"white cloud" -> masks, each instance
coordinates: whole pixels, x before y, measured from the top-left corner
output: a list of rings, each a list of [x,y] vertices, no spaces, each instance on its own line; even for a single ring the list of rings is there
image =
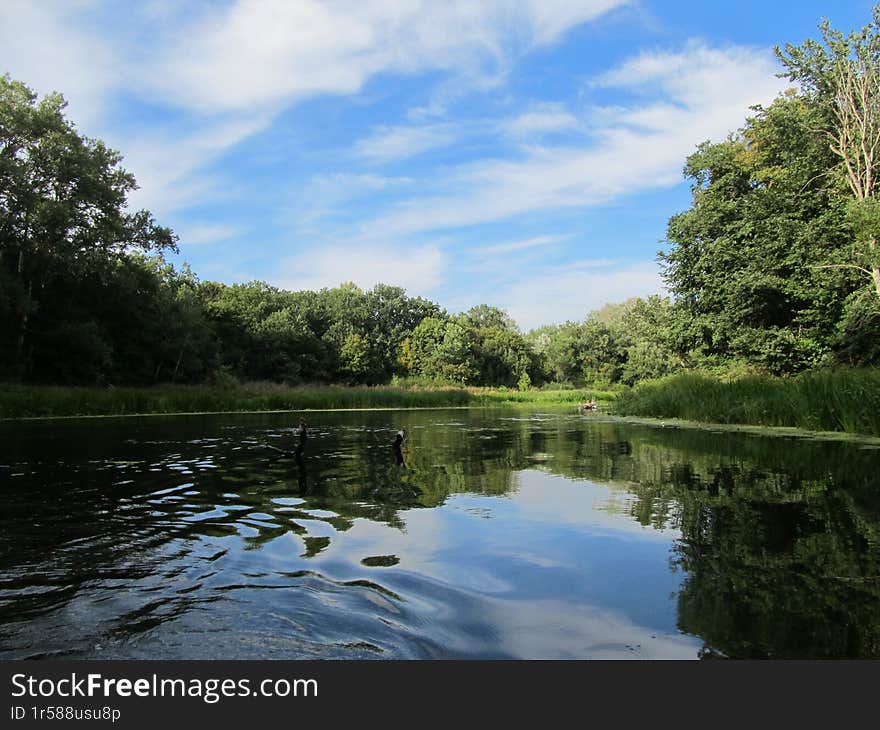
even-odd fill
[[[216,175],[208,175],[200,171],[230,148],[244,139],[266,128],[270,121],[268,115],[255,115],[247,117],[215,119],[201,124],[180,124],[157,128],[147,133],[130,134],[128,141],[118,140],[115,135],[108,136],[108,142],[125,149],[124,166],[135,174],[140,188],[130,196],[130,206],[147,208],[161,216],[211,198],[228,197],[234,193],[232,184]]]
[[[661,92],[674,103],[663,105],[667,112],[696,110],[718,112],[740,112],[741,117],[733,121],[740,124],[748,106],[768,101],[787,86],[786,82],[774,77],[779,68],[771,55],[765,51],[749,47],[712,48],[693,40],[681,53],[649,52],[643,53],[601,76],[596,81],[596,86],[632,90],[649,96]],[[719,134],[717,126],[720,120],[715,116],[706,123],[710,131]]]
[[[179,237],[179,243],[183,246],[213,243],[226,240],[240,236],[247,230],[241,226],[211,223],[191,223],[176,227],[175,231]]]
[[[306,250],[282,263],[281,272],[274,284],[292,290],[316,290],[326,287],[333,287],[350,280],[363,289],[368,289],[379,283],[401,286],[411,294],[427,294],[440,283],[447,264],[445,255],[437,245],[429,244],[418,247],[406,248],[389,245],[378,247],[370,247],[342,245],[323,246]]]
[[[607,303],[624,301],[631,297],[663,293],[664,289],[658,265],[653,262],[640,262],[624,266],[610,267],[607,260],[577,262],[563,267],[537,272],[515,284],[494,294],[494,301],[508,312],[524,332],[543,325],[569,320],[582,321],[589,311],[600,308]]]
[[[570,28],[593,19],[614,9],[633,4],[632,0],[598,0],[594,2],[575,2],[571,0],[532,0],[524,3],[531,18],[535,42],[542,44],[553,43]]]
[[[544,235],[526,239],[485,246],[472,249],[471,253],[482,255],[491,255],[524,251],[557,243],[571,238],[571,235]]]
[[[452,0],[440,4],[431,0],[240,0],[221,6],[211,3],[188,5],[157,0],[121,12],[110,0],[74,0],[50,3],[8,0],[0,4],[0,43],[4,68],[42,93],[58,89],[70,100],[70,116],[89,135],[101,136],[125,153],[128,167],[137,175],[142,190],[133,204],[154,207],[163,212],[193,205],[208,196],[228,193],[225,182],[212,180],[202,171],[209,162],[271,122],[284,107],[315,94],[351,94],[378,73],[412,74],[433,70],[478,86],[528,49],[555,41],[567,29],[597,17],[629,0],[570,0],[554,9],[544,0]],[[160,105],[165,130],[148,132],[108,121],[108,111],[120,92]],[[375,159],[399,158],[441,143],[438,129],[390,135],[372,151]],[[238,132],[222,133],[243,120]]]
[[[405,176],[384,176],[372,174],[346,173],[333,173],[313,176],[303,187],[296,187],[287,194],[288,203],[281,209],[280,220],[283,226],[295,228],[301,236],[323,235],[329,219],[339,215],[346,216],[352,203],[375,195],[406,188],[413,183],[413,179]]]
[[[510,55],[555,41],[571,27],[592,20],[614,8],[628,4],[628,0],[450,0],[440,3],[429,0],[339,0],[330,4],[310,0],[239,0],[221,14],[214,8],[176,33],[167,43],[162,59],[149,80],[154,92],[185,106],[205,110],[237,110],[299,98],[318,93],[351,93],[359,90],[368,78],[380,72],[413,73],[433,69],[480,74],[483,69],[505,64]]]
[[[337,208],[354,200],[386,191],[405,188],[413,184],[413,179],[405,176],[386,176],[370,174],[348,173],[332,173],[313,176],[302,189],[296,189],[292,195],[298,202],[294,207],[298,221],[317,218],[338,212]]]
[[[414,126],[380,127],[369,137],[359,140],[355,146],[355,154],[369,162],[379,164],[409,158],[436,148],[447,146],[455,142],[457,138],[457,134],[450,124],[437,124],[436,125]]]
[[[93,126],[99,123],[104,112],[109,91],[120,81],[121,70],[114,50],[96,29],[84,29],[76,14],[90,10],[95,2],[38,3],[27,0],[4,0],[0,5],[0,47],[2,54],[0,73],[9,72],[14,79],[21,80],[41,95],[54,91],[63,93],[69,104],[68,115],[88,135],[94,134]]]
[[[560,104],[546,103],[537,106],[533,109],[518,116],[502,125],[502,130],[515,137],[525,137],[569,130],[578,127],[578,120]]]
[[[699,142],[708,139],[720,140],[742,123],[752,105],[770,102],[786,85],[775,76],[776,67],[770,54],[749,48],[713,49],[693,44],[681,52],[641,56],[602,76],[598,84],[637,93],[636,101],[616,109],[614,115],[601,115],[592,110],[587,115],[605,121],[591,130],[591,140],[583,146],[547,145],[529,147],[520,160],[491,159],[459,166],[451,174],[435,182],[435,188],[456,191],[406,201],[364,224],[364,233],[384,238],[503,220],[528,212],[599,205],[623,195],[680,183],[682,163]]]

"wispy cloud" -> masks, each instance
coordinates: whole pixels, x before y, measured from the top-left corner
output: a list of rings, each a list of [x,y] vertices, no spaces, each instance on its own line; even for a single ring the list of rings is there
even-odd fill
[[[61,89],[70,101],[71,117],[92,134],[98,134],[125,151],[128,165],[137,175],[142,189],[136,204],[154,206],[162,213],[196,204],[227,190],[226,183],[209,180],[203,169],[226,151],[267,126],[283,109],[310,96],[355,94],[376,74],[408,74],[439,70],[445,79],[480,84],[482,79],[533,48],[553,42],[569,29],[627,4],[629,0],[502,0],[433,2],[429,0],[340,0],[332,3],[313,0],[238,0],[222,5],[207,3],[187,5],[156,0],[126,11],[123,24],[117,5],[109,0],[74,0],[64,3],[35,3],[24,0],[0,2],[0,38],[4,68],[42,92]],[[399,159],[445,142],[440,129],[392,130],[364,153],[375,161]],[[106,124],[112,102],[122,93],[158,107],[161,130],[145,133],[136,125]],[[237,133],[223,133],[243,119]]]
[[[513,241],[474,248],[471,253],[479,255],[491,255],[515,252],[519,252],[546,246],[570,239],[572,235],[543,235],[521,240]]]
[[[722,139],[743,120],[751,105],[770,102],[786,85],[775,76],[776,66],[769,53],[749,48],[714,49],[693,44],[681,52],[639,57],[602,76],[600,85],[634,92],[636,98],[595,127],[582,146],[545,144],[528,147],[521,159],[491,159],[463,164],[444,177],[433,181],[435,189],[446,189],[453,192],[404,201],[364,224],[363,234],[383,237],[402,236],[509,219],[524,213],[572,207],[597,206],[624,195],[678,184],[682,162],[701,139]]]
[[[494,300],[509,313],[524,331],[544,325],[568,320],[577,321],[583,320],[589,311],[599,308],[609,302],[619,302],[635,296],[642,297],[664,292],[660,269],[654,261],[638,262],[622,265],[606,260],[586,260],[559,267],[539,269],[521,281],[494,293]]]
[[[560,103],[544,103],[535,106],[532,110],[525,112],[506,122],[501,126],[503,131],[515,137],[528,137],[573,129],[578,126],[578,120]]]
[[[346,173],[315,174],[303,187],[297,186],[286,195],[288,200],[279,211],[279,222],[285,227],[297,230],[300,234],[312,236],[326,229],[330,220],[338,216],[347,217],[350,213],[352,204],[374,196],[405,189],[413,184],[413,179],[405,176],[387,176],[365,173]]]
[[[212,223],[190,223],[177,227],[176,232],[179,237],[179,241],[182,246],[208,244],[228,240],[240,236],[247,231],[243,226]]]
[[[402,286],[412,294],[428,295],[442,280],[448,261],[439,246],[430,244],[410,248],[399,248],[392,245],[368,247],[344,245],[326,245],[305,250],[298,255],[283,261],[276,276],[272,278],[272,283],[293,290],[315,290],[350,281],[366,290],[379,283]]]
[[[202,172],[204,168],[242,140],[266,128],[271,121],[268,115],[255,115],[236,118],[220,118],[201,123],[183,121],[175,124],[159,125],[147,132],[135,133],[125,143],[125,166],[136,175],[140,188],[130,197],[131,206],[149,208],[161,216],[210,199],[220,199],[234,194],[235,183],[216,174],[208,175]],[[109,141],[116,143],[114,134]]]
[[[81,20],[80,15],[94,4],[90,2],[36,3],[29,0],[4,0],[0,5],[0,47],[2,51],[0,73],[9,72],[14,78],[24,81],[41,94],[56,91],[63,92],[68,101],[70,115],[91,135],[95,126],[100,124],[105,113],[110,92],[119,85],[124,74],[115,49],[98,28],[89,28]]]
[[[785,86],[776,76],[772,56],[749,48],[713,49],[697,43],[676,52],[636,57],[598,78],[596,88],[614,88],[617,108],[604,115],[601,108],[586,108],[576,122],[585,133],[574,142],[532,144],[520,150],[514,158],[495,157],[432,170],[409,189],[409,196],[383,201],[374,217],[324,233],[328,239],[356,241],[368,250],[416,250],[426,236],[435,241],[440,234],[466,241],[468,227],[514,220],[532,212],[544,215],[563,208],[589,209],[632,194],[680,184],[682,162],[701,139],[722,139],[743,120],[751,105],[770,102]],[[584,253],[598,254],[595,259],[557,269],[543,267],[540,252],[563,238],[546,234],[470,248],[468,257],[457,262],[460,271],[493,277],[493,300],[506,307],[525,328],[569,317],[577,319],[606,302],[659,292],[663,288],[657,266],[654,262],[625,265],[602,258],[602,240],[588,241]],[[401,284],[411,272],[421,285],[425,269],[414,265],[399,269]],[[446,266],[432,267],[432,282],[440,281]],[[562,107],[543,107],[542,112],[567,113]],[[372,277],[379,281],[389,273],[380,270]],[[491,257],[505,255],[504,267]],[[537,112],[532,104],[524,114]],[[533,130],[543,126],[533,119]],[[554,126],[547,118],[543,128]]]
[[[567,30],[629,3],[625,0],[451,0],[439,4],[430,0],[340,0],[331,4],[309,0],[239,0],[219,14],[214,7],[167,39],[162,59],[149,81],[157,92],[183,106],[205,110],[235,110],[296,99],[319,93],[347,94],[359,90],[368,78],[380,72],[409,74],[435,69],[480,76],[480,67],[502,64],[508,57],[557,40]]]
[[[415,156],[436,148],[448,146],[454,143],[458,137],[456,130],[450,124],[434,124],[436,125],[413,126],[380,127],[369,136],[358,141],[355,146],[355,154],[370,163],[378,164],[396,161]]]
[[[531,21],[531,33],[536,44],[548,44],[557,41],[559,37],[573,27],[597,17],[617,8],[637,4],[637,0],[596,0],[592,2],[575,2],[571,0],[528,0],[523,4]]]

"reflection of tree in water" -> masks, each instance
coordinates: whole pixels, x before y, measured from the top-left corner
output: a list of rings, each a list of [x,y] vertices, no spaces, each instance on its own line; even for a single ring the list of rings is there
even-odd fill
[[[684,630],[703,636],[709,648],[728,656],[746,658],[775,657],[880,657],[880,546],[877,541],[877,504],[867,513],[855,493],[831,479],[823,492],[771,479],[769,484],[747,473],[731,492],[712,495],[705,487],[682,492],[681,538],[676,547],[675,564],[688,572],[679,600],[679,624]]]
[[[875,488],[876,452],[848,444],[762,438],[691,431],[667,432],[647,431],[635,442],[630,489],[638,496],[631,513],[644,524],[671,525],[682,531],[674,550],[672,565],[687,572],[679,598],[679,627],[706,640],[706,654],[745,658],[782,657],[880,657],[880,495]]]
[[[191,422],[162,434],[164,426],[115,427],[91,428],[83,439],[53,439],[51,443],[14,434],[7,441],[8,462],[27,465],[20,487],[9,492],[0,521],[0,569],[12,586],[43,581],[43,591],[22,591],[8,607],[22,620],[68,601],[82,586],[102,576],[149,581],[170,552],[182,561],[215,561],[205,537],[240,539],[246,549],[258,549],[292,531],[303,540],[299,558],[320,556],[335,539],[311,530],[316,519],[341,533],[363,518],[403,530],[406,510],[438,507],[456,493],[503,495],[516,488],[516,472],[531,469],[603,484],[624,497],[600,508],[626,512],[643,525],[680,530],[670,563],[685,573],[679,600],[679,628],[704,638],[707,653],[735,657],[880,656],[880,494],[876,489],[876,452],[847,444],[678,429],[660,429],[568,416],[537,418],[486,411],[453,413],[368,413],[315,416],[302,460],[268,458],[254,434],[260,427],[280,444],[292,429],[281,416],[233,420],[236,426],[218,430],[217,421]],[[186,610],[189,594],[183,593],[143,617],[146,623]],[[407,429],[400,465],[389,444],[400,427]],[[208,443],[202,437],[213,428],[216,434]]]
[[[876,487],[877,451],[856,444],[679,429],[650,429],[619,423],[595,422],[581,430],[559,428],[519,435],[528,445],[524,453],[512,447],[508,456],[512,468],[535,468],[527,453],[545,454],[537,468],[571,478],[586,479],[634,494],[627,504],[630,515],[645,526],[680,529],[671,564],[686,573],[679,598],[679,628],[702,637],[706,643],[705,654],[735,657],[880,657],[880,494]]]
[[[511,422],[496,430],[497,424],[469,424],[466,439],[459,430],[437,431],[416,440],[406,462],[412,466],[404,475],[368,458],[364,479],[379,485],[387,509],[435,506],[457,491],[502,495],[514,487],[516,470],[539,469],[571,478],[592,480],[635,495],[626,502],[631,515],[644,525],[680,530],[671,565],[686,572],[678,604],[680,629],[704,638],[708,653],[735,657],[880,656],[880,498],[875,489],[876,452],[850,444],[671,429],[662,430],[599,422],[576,428],[564,420]],[[398,485],[401,481],[421,489],[412,499]],[[394,524],[390,511],[377,516]]]

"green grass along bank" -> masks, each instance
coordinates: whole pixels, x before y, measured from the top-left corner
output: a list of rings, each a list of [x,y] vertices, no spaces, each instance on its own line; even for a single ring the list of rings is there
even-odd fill
[[[684,373],[641,383],[630,389],[610,391],[597,388],[512,390],[501,388],[473,388],[400,385],[380,386],[288,386],[266,383],[255,383],[232,386],[160,386],[149,388],[101,388],[7,385],[0,386],[0,419],[23,418],[224,412],[388,408],[480,407],[513,405],[574,406],[594,399],[617,415],[709,423],[791,427],[813,431],[840,432],[880,436],[880,368],[814,371],[787,378],[753,375],[729,381],[697,373]]]
[[[480,407],[522,404],[545,405],[575,405],[593,399],[607,405],[616,393],[597,389],[513,390],[498,388],[478,388],[403,386],[288,386],[266,383],[251,383],[231,387],[209,386],[160,386],[148,388],[103,388],[15,385],[0,385],[0,419],[225,412],[386,408]]]
[[[693,373],[682,373],[659,380],[640,383],[630,390],[621,392],[614,404],[614,412],[619,415],[683,420],[707,423],[793,427],[813,431],[833,431],[880,436],[880,369],[839,369],[807,372],[788,378],[754,375],[728,381]]]

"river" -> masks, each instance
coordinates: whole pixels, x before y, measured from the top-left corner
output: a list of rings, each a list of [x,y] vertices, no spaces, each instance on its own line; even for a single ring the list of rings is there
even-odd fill
[[[88,419],[0,423],[0,658],[802,658],[880,657],[880,452],[875,443],[640,424],[570,411],[443,409]],[[279,452],[294,450],[301,417],[309,430],[300,458]],[[407,434],[399,454],[390,446],[399,428]]]

